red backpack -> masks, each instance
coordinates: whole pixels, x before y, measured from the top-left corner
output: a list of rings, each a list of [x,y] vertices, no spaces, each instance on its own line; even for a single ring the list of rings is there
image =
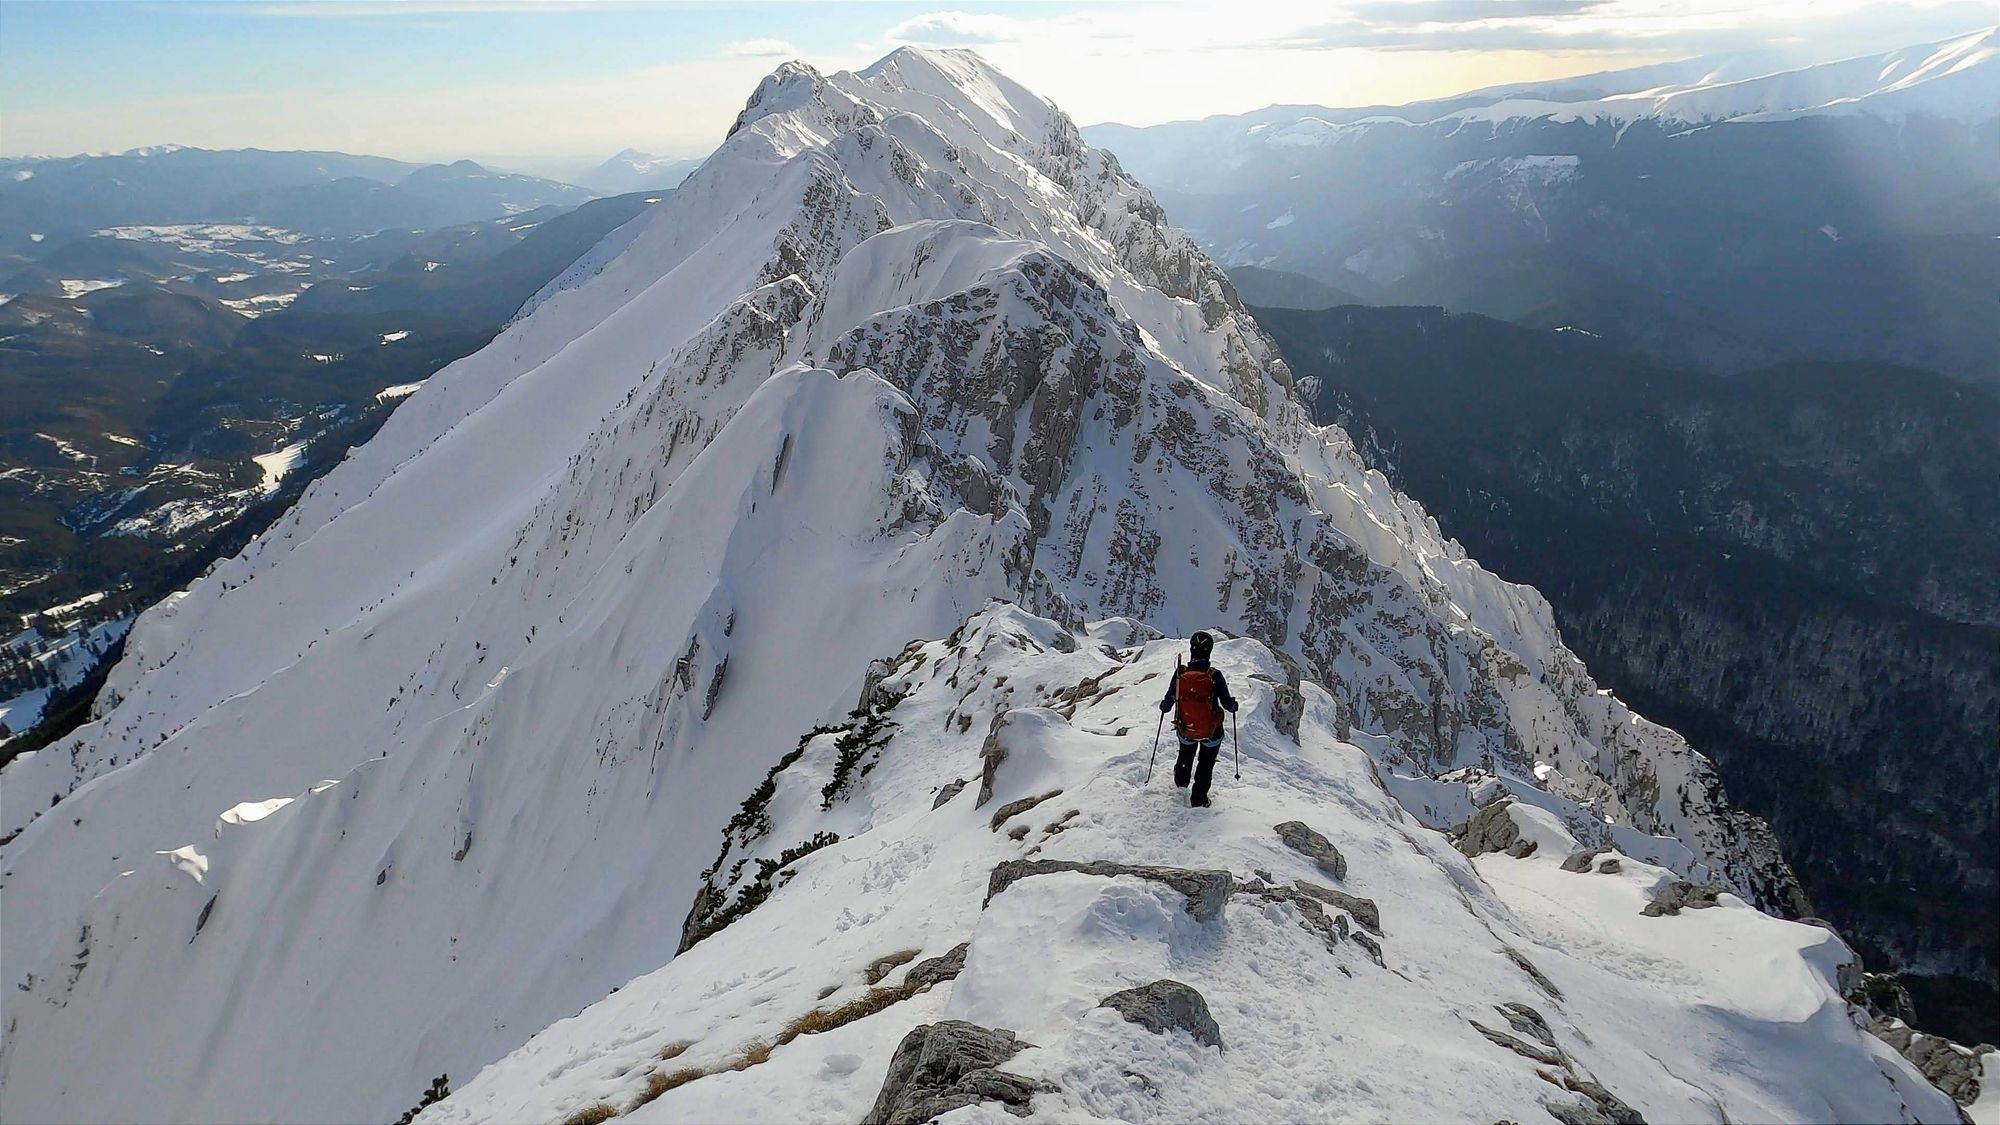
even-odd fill
[[[1221,733],[1221,711],[1216,702],[1213,675],[1209,668],[1184,667],[1175,680],[1176,728],[1181,738],[1187,741],[1204,741],[1215,737]]]

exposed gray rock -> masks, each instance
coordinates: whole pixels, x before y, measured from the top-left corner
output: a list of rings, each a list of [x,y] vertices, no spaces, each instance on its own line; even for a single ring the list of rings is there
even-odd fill
[[[1717,906],[1717,896],[1725,890],[1711,884],[1697,884],[1681,879],[1674,879],[1655,892],[1654,898],[1642,910],[1642,914],[1649,917],[1678,915],[1682,909],[1701,909]]]
[[[1564,1075],[1564,1084],[1570,1089],[1582,1095],[1585,1101],[1576,1104],[1576,1108],[1595,1115],[1581,1119],[1595,1125],[1646,1125],[1645,1120],[1635,1109],[1593,1079],[1571,1073]],[[1552,1114],[1556,1113],[1554,1105],[1544,1103]],[[1558,1115],[1559,1120],[1569,1120]]]
[[[1610,847],[1601,845],[1576,850],[1563,860],[1561,867],[1562,871],[1581,873],[1589,871],[1597,857],[1611,851]]]
[[[1064,790],[1057,788],[1039,795],[1021,798],[1001,806],[993,815],[990,822],[991,831],[998,831],[1007,820],[1061,794]]]
[[[1314,860],[1319,869],[1338,881],[1344,881],[1347,873],[1347,863],[1344,857],[1323,835],[1298,820],[1276,824],[1275,830],[1282,841],[1293,850]]]
[[[1010,1113],[1026,1116],[1036,1088],[1030,1080],[996,1069],[1024,1047],[1010,1030],[986,1028],[962,1021],[945,1021],[914,1027],[898,1044],[876,1099],[862,1125],[920,1125],[955,1109],[988,1101],[1000,1101]]]
[[[1357,931],[1351,934],[1354,941],[1366,950],[1374,962],[1379,966],[1385,966],[1380,944],[1366,933]]]
[[[699,940],[702,921],[710,911],[714,893],[705,881],[697,890],[689,911],[684,920],[680,942],[677,948],[677,955],[688,951]]]
[[[1515,1031],[1532,1037],[1546,1046],[1553,1048],[1557,1045],[1553,1032],[1542,1015],[1530,1006],[1515,1001],[1497,1006],[1497,1010],[1504,1016]]]
[[[1614,856],[1603,860],[1599,863],[1596,869],[1597,873],[1610,874],[1619,873],[1622,869],[1622,862],[1620,858]]]
[[[1299,739],[1304,705],[1303,694],[1296,685],[1278,685],[1274,687],[1273,720],[1276,728],[1296,743]]]
[[[1962,1106],[1970,1105],[1980,1097],[1984,1055],[2000,1049],[1989,1043],[1967,1048],[1946,1039],[1917,1031],[1897,1018],[1873,1020],[1867,1029],[1902,1054],[1935,1086]]]
[[[1001,732],[1008,720],[1010,712],[1003,709],[995,714],[990,724],[988,733],[981,749],[982,769],[981,787],[974,808],[980,808],[992,799],[998,769],[1007,756],[1001,737]]]
[[[1516,802],[1512,796],[1506,796],[1491,802],[1478,810],[1457,834],[1453,842],[1457,850],[1469,857],[1494,852],[1502,852],[1520,858],[1532,853],[1536,845],[1521,838],[1518,826],[1508,811]]]
[[[1219,870],[1201,870],[1125,864],[1102,861],[1023,860],[1008,860],[996,866],[990,874],[986,903],[1014,883],[1030,876],[1059,872],[1073,872],[1104,877],[1133,876],[1162,883],[1185,895],[1190,913],[1199,921],[1210,921],[1220,916],[1233,887],[1233,882],[1228,872]]]
[[[1299,910],[1303,925],[1322,940],[1330,952],[1336,952],[1341,941],[1352,940],[1361,946],[1378,966],[1384,965],[1380,944],[1367,933],[1350,930],[1349,914],[1365,926],[1373,925],[1379,914],[1372,901],[1302,882],[1287,886],[1244,882],[1236,885],[1234,891],[1277,902],[1289,902]],[[1329,914],[1325,904],[1332,904],[1347,913]]]
[[[905,975],[904,984],[907,989],[925,988],[954,979],[962,972],[969,947],[969,942],[960,944],[945,954],[919,962],[910,968]]]
[[[1219,1048],[1223,1046],[1219,1029],[1202,995],[1190,985],[1170,979],[1161,979],[1146,985],[1120,991],[1105,997],[1100,1004],[1117,1011],[1126,1019],[1159,1034],[1167,1034],[1174,1029],[1185,1030],[1198,1043]]]
[[[1473,1028],[1492,1043],[1546,1066],[1562,1066],[1565,1058],[1559,1051],[1530,1044],[1512,1035],[1492,1029],[1474,1020],[1467,1020]]]
[[[968,783],[965,779],[956,779],[942,788],[933,805],[933,810],[940,808],[960,793]]]
[[[1542,991],[1554,999],[1559,1000],[1563,998],[1561,990],[1547,977],[1522,953],[1511,947],[1503,947],[1507,957],[1530,977]]]
[[[1646,1125],[1642,1115],[1598,1085],[1610,1104],[1599,1102],[1588,1096],[1574,1102],[1560,1102],[1549,1098],[1542,1103],[1549,1114],[1564,1125]]]
[[[1324,887],[1302,880],[1295,880],[1293,886],[1297,891],[1347,912],[1365,929],[1378,936],[1382,934],[1379,909],[1372,900]]]

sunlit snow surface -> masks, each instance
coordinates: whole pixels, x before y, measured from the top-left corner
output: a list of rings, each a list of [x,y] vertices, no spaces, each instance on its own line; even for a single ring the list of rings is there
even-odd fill
[[[1163,767],[1145,782],[1158,686],[1185,650],[1177,639],[1105,650],[1096,642],[1128,632],[1116,621],[1073,639],[1055,625],[1003,608],[973,619],[957,645],[934,641],[903,657],[883,688],[911,693],[893,712],[902,727],[855,797],[820,811],[836,755],[827,737],[777,778],[770,849],[829,830],[844,840],[791,866],[797,876],[742,922],[527,1043],[422,1121],[556,1120],[595,1103],[631,1105],[652,1071],[723,1067],[754,1040],[774,1041],[790,1019],[864,994],[863,967],[901,949],[932,957],[970,941],[961,977],[838,1031],[799,1037],[753,1069],[702,1077],[633,1112],[631,1121],[858,1121],[869,1109],[896,1041],[915,1024],[949,1018],[1010,1029],[1034,1046],[1004,1068],[1057,1088],[1035,1100],[1033,1121],[1414,1121],[1548,1118],[1540,1102],[1564,1100],[1529,1061],[1484,1039],[1470,1024],[1509,1029],[1496,1005],[1525,1003],[1543,1015],[1578,1066],[1654,1121],[1896,1121],[1907,1097],[1921,1119],[1952,1120],[1943,1095],[1896,1073],[1901,1060],[1857,1025],[1836,989],[1836,967],[1853,956],[1826,929],[1775,920],[1736,902],[1668,918],[1640,915],[1665,870],[1628,859],[1617,875],[1561,871],[1574,840],[1551,813],[1526,829],[1542,846],[1534,857],[1465,859],[1389,797],[1376,776],[1389,765],[1332,736],[1332,700],[1310,686],[1298,742],[1272,727],[1272,688],[1285,669],[1255,642],[1224,642],[1216,661],[1243,691],[1241,781],[1225,756],[1212,810],[1190,809]],[[1229,869],[1240,882],[1334,882],[1279,841],[1271,826],[1293,819],[1322,831],[1350,862],[1342,890],[1380,905],[1382,965],[1354,940],[1327,949],[1292,907],[1237,893],[1218,921],[1195,921],[1178,893],[1139,879],[1060,874],[1022,880],[982,907],[990,869],[1019,856]],[[1149,1033],[1096,1006],[1102,996],[1166,977],[1202,991],[1222,1032],[1223,1051]],[[956,734],[966,701],[1005,698],[1015,706],[992,803],[974,808],[988,704],[973,705],[971,734]],[[1019,841],[989,823],[1002,803],[1059,788],[1063,792],[1001,826],[1028,828]],[[1034,707],[1090,680],[1099,695],[1070,715]],[[936,811],[932,794],[970,773],[974,783]],[[1552,996],[1506,952],[1522,954],[1562,995]],[[993,1105],[952,1120],[1013,1121]],[[654,1060],[664,1044],[693,1041],[671,1064]]]
[[[1039,1047],[1020,1061],[1062,1088],[1037,1110],[1049,1119],[1217,1116],[1530,1119],[1557,1089],[1467,1027],[1502,1001],[1534,1004],[1582,1066],[1657,1120],[1953,1119],[1943,1098],[1858,1026],[1829,983],[1846,951],[1824,931],[1772,921],[1736,904],[1631,926],[1657,865],[1749,886],[1775,862],[1767,839],[1709,799],[1710,765],[1599,689],[1557,639],[1545,601],[1486,572],[1357,457],[1341,431],[1308,426],[1283,367],[1210,262],[1052,108],[964,53],[899,52],[863,73],[825,77],[790,63],[761,85],[728,142],[679,188],[552,281],[486,349],[441,370],[252,544],[140,620],[87,728],[8,767],[0,783],[6,961],[0,1115],[9,1120],[394,1120],[443,1072],[462,1093],[430,1112],[450,1119],[549,1120],[642,1083],[640,1056],[684,1035],[704,1065],[797,1014],[875,955],[974,942],[962,980],[737,1074],[699,1080],[640,1113],[694,1119],[857,1119],[902,1029],[940,1012],[1007,1024]],[[805,733],[850,711],[875,661],[917,640],[936,647],[896,741],[853,796],[818,814],[827,738],[780,785],[770,849],[821,823],[852,841],[811,856],[765,906],[671,965],[685,916],[731,815]],[[1303,875],[1269,834],[1279,815],[1311,822],[1349,853],[1351,888],[1382,906],[1384,966],[1308,937],[1286,910],[1242,900],[1200,928],[1148,887],[1059,876],[1025,882],[978,910],[990,863],[1043,843],[1043,825],[1071,806],[1079,813],[1043,853]],[[1203,626],[1269,638],[1224,646],[1244,700],[1245,772],[1199,817],[1137,782],[1169,641],[1125,653],[1146,627],[1109,624],[1084,637],[1010,609],[965,624],[997,598],[1081,623],[1124,614],[1178,637]],[[1145,972],[1201,986],[1235,1045],[1221,1058],[1135,1033],[1087,1004]],[[1546,846],[1527,861],[1457,859],[1435,830],[1471,807],[1468,786],[1430,775],[1487,762]],[[1063,785],[1018,844],[970,808],[987,730],[999,709],[1020,708],[996,801]],[[1564,851],[1561,833],[1625,850],[1627,874],[1530,876]],[[1291,667],[1304,668],[1302,748],[1274,731],[1268,712]],[[1104,672],[1124,689],[1061,717],[1046,692]],[[954,631],[998,674],[931,676]],[[1517,946],[1574,999],[1546,998],[1500,947]],[[931,790],[957,776],[975,785],[934,814]],[[295,799],[248,824],[243,804]]]
[[[303,458],[306,446],[304,442],[296,442],[274,451],[251,458],[264,473],[260,486],[266,494],[275,492],[284,478]]]

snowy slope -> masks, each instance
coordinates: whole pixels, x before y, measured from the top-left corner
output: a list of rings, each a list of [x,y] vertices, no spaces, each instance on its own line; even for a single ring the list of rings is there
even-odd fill
[[[1767,74],[1721,81],[1709,74],[1693,81],[1575,102],[1508,98],[1449,114],[1447,120],[1500,122],[1520,118],[1597,121],[1654,118],[1685,123],[1773,119],[1830,114],[1864,113],[1892,119],[1915,115],[1976,122],[2000,115],[2000,29],[1990,29],[1931,44]]]
[[[824,831],[841,840],[792,863],[768,901],[675,961],[540,1034],[419,1121],[557,1120],[596,1104],[628,1109],[630,1121],[855,1121],[866,1116],[897,1042],[916,1025],[949,1018],[1011,1031],[1032,1045],[1004,1068],[1042,1086],[1031,1120],[1553,1120],[1545,1105],[1578,1106],[1590,1081],[1652,1122],[1955,1120],[1952,1106],[1858,1024],[1836,986],[1851,953],[1827,930],[1769,918],[1736,901],[1667,918],[1641,914],[1666,872],[1609,851],[1582,872],[1561,868],[1575,842],[1554,816],[1521,817],[1541,847],[1527,859],[1492,853],[1469,860],[1407,813],[1380,781],[1395,766],[1337,738],[1334,700],[1307,684],[1296,738],[1274,721],[1286,666],[1253,640],[1224,642],[1215,659],[1242,691],[1242,780],[1222,764],[1215,811],[1189,809],[1161,770],[1145,783],[1157,692],[1185,645],[1173,639],[1130,645],[1130,622],[1095,623],[1083,634],[998,606],[945,640],[911,645],[874,685],[894,732],[860,778],[823,810],[838,759],[835,735],[820,736],[774,778],[766,836],[740,854],[763,858]],[[1024,878],[987,899],[991,871],[1028,857],[1227,871],[1235,889],[1216,918],[1196,918],[1180,892],[1145,878],[1057,872]],[[797,1017],[837,1010],[870,992],[867,966],[901,952],[934,958],[966,942],[961,974],[834,1030],[786,1034]],[[1202,992],[1220,1032],[1222,1049],[1145,1031],[1097,1004],[1105,995],[1167,977]],[[1332,937],[1298,904],[1267,893],[1302,882],[1372,902],[1380,918],[1326,904]],[[1347,873],[1336,879],[1281,843],[1274,826],[1301,820],[1342,852]],[[989,728],[1005,749],[988,803],[976,806]],[[651,1075],[711,1070],[640,1106]],[[1547,1023],[1552,1047],[1523,1032],[1527,1009]],[[731,1070],[757,1042],[777,1046],[766,1061]],[[952,1120],[1011,1121],[992,1103]],[[1055,792],[1030,808],[1001,819],[1010,803]],[[1524,1044],[1521,1052],[1481,1033],[1481,1026]],[[972,782],[933,808],[945,785]]]
[[[655,190],[675,187],[701,163],[698,159],[658,156],[627,148],[576,178],[579,184],[605,194],[617,194],[645,190]]]
[[[462,1080],[613,990],[671,961],[731,811],[807,733],[849,711],[874,659],[953,632],[995,597],[1071,629],[1114,616],[1129,636],[1216,626],[1261,643],[1250,659],[1334,739],[1366,750],[1431,829],[1449,827],[1498,783],[1585,844],[1605,843],[1773,908],[1803,905],[1767,830],[1726,806],[1708,761],[1601,690],[1561,644],[1541,597],[1488,574],[1358,459],[1341,432],[1307,425],[1286,370],[1214,264],[1056,110],[967,54],[900,51],[866,72],[828,77],[789,63],[761,84],[725,143],[672,197],[624,227],[537,296],[489,347],[437,374],[261,539],[137,623],[92,724],[0,776],[7,964],[0,1114],[12,1119],[391,1119],[441,1071]],[[1855,1046],[1825,983],[1838,943],[1735,909],[1742,942],[1799,969],[1768,1007],[1728,1009],[1755,1026],[1717,1041],[1757,1057],[1773,1034],[1774,1116],[1812,1120],[1792,1077]],[[966,739],[1001,705],[999,684],[959,706]],[[1304,806],[1352,785],[1324,778],[1276,800]],[[131,1082],[77,1070],[81,1058],[125,1059]],[[1142,851],[1204,846],[1198,837],[1141,834]],[[1374,850],[1435,849],[1436,835],[1377,838]],[[1707,1006],[1727,988],[1696,968],[1685,978]],[[1858,1081],[1838,1096],[1877,1107],[1887,1086]],[[893,909],[885,875],[851,909]],[[1073,762],[1077,782],[1103,771],[1101,746]],[[1445,886],[1386,875],[1421,900]],[[716,958],[748,929],[694,947]],[[1450,885],[1488,897],[1458,864]],[[1598,944],[1642,940],[1613,925]]]

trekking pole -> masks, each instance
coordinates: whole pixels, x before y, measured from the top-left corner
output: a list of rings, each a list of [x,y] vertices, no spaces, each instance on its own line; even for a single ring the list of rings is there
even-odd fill
[[[1241,756],[1240,743],[1240,728],[1237,723],[1237,717],[1235,712],[1231,712],[1231,721],[1233,737],[1235,745],[1235,777],[1239,780],[1241,776],[1240,767]]]
[[[1146,784],[1149,785],[1151,775],[1157,755],[1158,744],[1163,729],[1166,712],[1162,711],[1159,722],[1156,726],[1156,736],[1154,741],[1146,778]],[[1180,661],[1177,656],[1175,673],[1176,682],[1180,669]]]
[[[1149,762],[1146,778],[1146,784],[1149,785],[1157,754],[1159,739],[1164,727],[1165,712],[1161,712],[1159,723],[1156,727],[1156,734]]]

